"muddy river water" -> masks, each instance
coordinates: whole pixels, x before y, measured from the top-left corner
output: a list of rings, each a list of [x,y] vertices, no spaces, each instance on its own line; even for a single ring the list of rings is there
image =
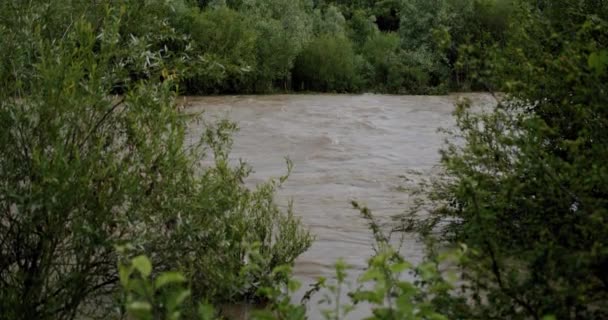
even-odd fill
[[[286,170],[284,157],[289,157],[295,164],[290,178],[279,192],[278,200],[283,206],[292,198],[295,212],[317,237],[312,247],[295,262],[295,276],[307,286],[321,276],[330,278],[334,275],[333,266],[337,258],[342,258],[354,269],[352,278],[365,267],[367,260],[373,252],[371,235],[366,223],[350,205],[352,199],[367,205],[378,217],[388,217],[405,211],[409,205],[407,194],[400,190],[404,182],[403,176],[412,171],[420,172],[423,176],[432,174],[438,170],[439,150],[446,136],[438,132],[438,128],[448,128],[454,125],[452,113],[459,95],[437,96],[398,96],[365,94],[361,95],[292,95],[193,97],[186,98],[191,112],[204,111],[207,117],[226,117],[238,123],[240,130],[235,137],[232,159],[242,158],[252,165],[255,171],[247,183],[253,185],[266,179],[284,174]],[[423,247],[413,235],[405,235],[403,249],[406,256],[413,263],[423,258]],[[478,104],[492,103],[492,97],[479,94],[466,94]],[[310,304],[312,320],[320,317],[320,308],[314,302]],[[348,317],[355,319],[362,317],[367,311],[364,307]],[[192,138],[200,134],[201,127],[191,125]]]

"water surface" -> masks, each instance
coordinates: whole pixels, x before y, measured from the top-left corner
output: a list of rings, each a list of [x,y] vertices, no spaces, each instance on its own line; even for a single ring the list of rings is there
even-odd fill
[[[284,158],[289,157],[293,162],[294,168],[290,178],[278,194],[278,200],[283,206],[292,198],[296,213],[317,238],[313,246],[296,261],[295,274],[306,285],[312,283],[320,276],[332,277],[335,260],[341,257],[356,270],[362,270],[372,253],[372,239],[366,223],[350,205],[350,200],[357,200],[371,208],[375,215],[386,218],[407,210],[410,197],[399,188],[405,183],[403,176],[414,170],[425,176],[438,172],[439,151],[446,137],[438,132],[438,128],[448,128],[454,125],[452,113],[459,95],[438,96],[365,95],[292,95],[193,97],[186,98],[189,112],[205,111],[208,117],[227,117],[236,122],[241,130],[236,134],[232,158],[246,160],[256,170],[247,183],[253,185],[271,177],[281,176],[286,170]],[[423,247],[413,235],[406,235],[403,250],[410,262],[419,262],[423,256]],[[477,94],[466,94],[479,105],[493,104],[491,96]],[[194,123],[191,127],[191,137],[198,136],[202,128]],[[313,302],[311,319],[319,318],[319,309]],[[363,308],[352,315],[354,319],[362,317],[367,311]],[[415,182],[416,175],[409,175]]]

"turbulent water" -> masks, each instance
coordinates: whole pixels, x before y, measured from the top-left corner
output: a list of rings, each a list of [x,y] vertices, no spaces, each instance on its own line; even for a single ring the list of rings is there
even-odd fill
[[[438,128],[448,128],[454,125],[452,114],[458,95],[439,96],[339,95],[273,95],[257,96],[186,97],[189,112],[204,111],[207,117],[228,118],[238,123],[240,130],[236,135],[232,157],[236,159],[243,158],[256,170],[247,183],[253,185],[266,179],[283,175],[286,171],[285,156],[293,160],[294,168],[289,179],[279,193],[279,202],[285,206],[289,199],[293,200],[295,212],[316,237],[313,246],[296,261],[295,274],[305,285],[312,283],[320,276],[331,278],[336,259],[342,258],[354,269],[353,276],[365,267],[367,260],[373,252],[371,247],[372,239],[366,223],[352,207],[349,201],[356,200],[367,205],[378,217],[388,217],[405,211],[409,205],[407,193],[402,191],[403,184],[411,184],[403,176],[416,177],[408,173],[415,171],[427,176],[436,172],[439,159],[438,151],[444,142],[445,136],[438,132]],[[403,250],[408,259],[413,262],[421,261],[423,248],[413,235],[405,235]],[[467,94],[477,103],[482,105],[492,103],[492,97]],[[321,308],[312,301],[311,319],[319,318]],[[199,135],[202,127],[192,124],[191,137]],[[368,311],[363,308],[350,315],[354,319],[359,318]]]

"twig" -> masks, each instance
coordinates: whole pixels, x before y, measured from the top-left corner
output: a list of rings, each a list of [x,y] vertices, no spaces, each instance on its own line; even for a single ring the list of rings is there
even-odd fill
[[[125,102],[125,98],[123,97],[104,114],[95,125],[88,133],[81,143],[78,145],[78,149],[81,149],[90,137],[103,123],[109,116],[111,114],[121,105]]]

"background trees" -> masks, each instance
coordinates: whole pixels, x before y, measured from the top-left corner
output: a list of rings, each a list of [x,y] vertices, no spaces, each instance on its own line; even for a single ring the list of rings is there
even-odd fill
[[[278,91],[301,90],[350,92],[367,91],[401,93],[444,93],[450,90],[482,89],[483,85],[470,77],[484,59],[467,51],[467,44],[483,41],[490,47],[499,44],[503,37],[500,32],[505,29],[511,16],[511,0],[479,0],[465,1],[443,0],[424,1],[410,0],[371,1],[251,0],[200,1],[190,0],[172,0],[144,3],[127,2],[131,8],[123,17],[120,32],[147,39],[146,44],[157,50],[164,50],[163,59],[175,59],[176,65],[188,57],[188,64],[183,66],[184,76],[180,78],[180,92],[184,94],[263,93]],[[39,1],[41,16],[47,23],[41,32],[47,36],[57,36],[68,27],[76,12],[82,12],[96,25],[100,20],[101,7],[102,3],[86,4],[79,2],[68,6],[64,0],[51,5]],[[352,68],[333,64],[342,52],[327,47],[323,71],[316,64],[296,65],[296,61],[303,61],[313,46],[325,51],[324,45],[344,45],[352,47],[353,56],[346,59]],[[375,56],[370,55],[372,43],[393,37],[398,34],[399,46],[386,52],[376,51]],[[21,6],[12,0],[3,4],[3,15],[9,14]],[[128,63],[124,68],[133,68],[129,77],[137,79],[150,77]],[[9,52],[4,58],[25,59],[24,55]],[[344,72],[356,74],[343,74],[340,85],[333,85],[336,75]],[[556,10],[554,5],[539,4],[546,10]],[[302,78],[304,74],[316,75],[314,85],[308,76]],[[6,18],[6,27],[17,20]],[[122,90],[118,84],[116,91]]]

